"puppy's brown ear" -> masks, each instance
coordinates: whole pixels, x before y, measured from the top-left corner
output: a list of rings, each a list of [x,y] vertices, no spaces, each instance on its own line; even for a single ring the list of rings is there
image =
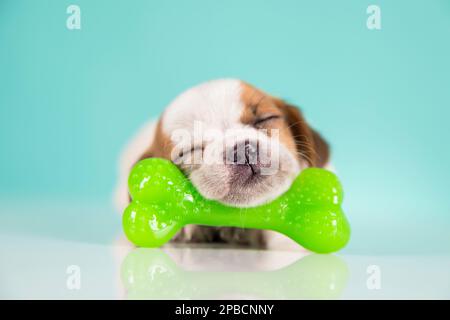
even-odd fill
[[[286,103],[282,100],[278,99],[274,99],[275,104],[283,111],[290,131],[295,142],[299,156],[306,160],[309,166],[318,167],[323,167],[328,162],[329,156],[329,147],[326,141],[321,136],[319,133],[310,127],[304,118],[300,110],[294,106]]]
[[[323,167],[328,163],[330,156],[330,149],[328,144],[320,134],[315,130],[311,128],[311,130],[313,137],[314,145],[316,156],[316,166],[319,167]]]
[[[161,158],[165,158],[170,160],[171,145],[170,141],[167,136],[163,134],[162,129],[162,123],[161,118],[158,122],[152,140],[149,136],[149,144],[147,148],[139,158],[138,161],[148,158],[156,157]]]

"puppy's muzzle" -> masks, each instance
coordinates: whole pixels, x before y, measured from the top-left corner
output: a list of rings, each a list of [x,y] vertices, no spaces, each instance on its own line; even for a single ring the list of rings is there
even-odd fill
[[[245,141],[238,142],[231,147],[226,149],[226,152],[224,156],[225,164],[229,167],[232,172],[237,178],[247,180],[250,178],[258,176],[261,174],[261,163],[259,153],[259,144],[257,141],[243,140]]]

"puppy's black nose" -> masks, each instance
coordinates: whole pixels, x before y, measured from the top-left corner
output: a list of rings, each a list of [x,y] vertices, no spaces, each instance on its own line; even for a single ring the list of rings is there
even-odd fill
[[[256,175],[260,174],[260,164],[258,155],[259,149],[258,142],[254,141],[244,140],[244,141],[236,143],[231,149],[227,150],[226,159],[227,164],[233,165],[233,169],[237,174],[248,175]]]

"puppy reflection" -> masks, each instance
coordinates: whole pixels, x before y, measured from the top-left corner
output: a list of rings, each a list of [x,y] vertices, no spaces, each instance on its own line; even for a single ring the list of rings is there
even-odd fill
[[[128,299],[231,299],[235,298],[268,299],[338,299],[346,285],[348,277],[348,271],[346,263],[337,256],[329,255],[308,255],[287,266],[271,271],[252,270],[231,272],[227,271],[213,271],[209,270],[195,271],[185,270],[177,265],[169,256],[160,249],[149,249],[139,248],[130,252],[122,264],[121,273],[122,282],[126,290]],[[192,260],[205,259],[205,252],[201,250],[177,249],[171,253],[180,256],[190,255]],[[240,259],[245,259],[245,255],[250,255],[249,260],[256,259],[255,252],[239,251]],[[221,258],[223,264],[234,258],[224,253]],[[232,256],[234,250],[228,250]],[[268,258],[260,256],[260,259]],[[204,261],[210,261],[210,257]]]

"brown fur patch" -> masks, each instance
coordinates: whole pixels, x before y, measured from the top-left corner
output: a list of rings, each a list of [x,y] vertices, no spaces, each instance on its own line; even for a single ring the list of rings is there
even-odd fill
[[[154,157],[163,158],[171,161],[171,154],[173,146],[169,136],[168,136],[163,132],[162,127],[163,116],[158,120],[153,141],[147,150],[142,155],[139,160]]]
[[[268,133],[270,136],[270,129],[279,129],[279,133],[280,141],[300,160],[306,161],[309,166],[318,166],[322,167],[328,160],[329,154],[328,145],[318,133],[310,128],[299,109],[286,103],[282,100],[268,95],[252,86],[243,82],[242,87],[241,99],[245,107],[240,119],[242,123],[248,124],[252,124],[265,115],[282,115],[282,119],[265,124],[264,129],[268,129]]]

